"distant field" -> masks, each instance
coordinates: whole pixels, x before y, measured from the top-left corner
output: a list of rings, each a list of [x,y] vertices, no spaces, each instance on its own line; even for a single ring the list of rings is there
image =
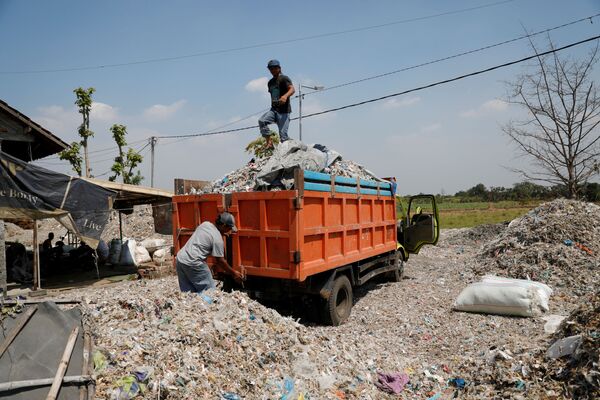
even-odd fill
[[[483,224],[493,224],[508,221],[523,215],[541,203],[539,202],[522,203],[513,201],[504,201],[495,203],[480,202],[466,203],[444,203],[438,204],[438,208],[440,217],[440,227],[443,229],[454,228],[471,227]]]

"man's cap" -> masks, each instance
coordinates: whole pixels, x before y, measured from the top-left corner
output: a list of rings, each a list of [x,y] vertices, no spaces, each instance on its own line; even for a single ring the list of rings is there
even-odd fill
[[[233,232],[237,232],[237,228],[235,225],[235,220],[234,216],[230,213],[226,212],[222,212],[217,218],[217,223],[218,223],[231,227],[232,231]]]
[[[280,67],[280,62],[278,60],[274,59],[273,59],[268,62],[267,68],[276,67]]]

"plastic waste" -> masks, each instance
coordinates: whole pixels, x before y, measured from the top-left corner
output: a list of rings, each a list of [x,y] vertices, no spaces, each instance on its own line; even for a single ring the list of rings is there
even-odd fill
[[[406,385],[410,379],[408,375],[409,374],[397,372],[393,373],[387,373],[377,372],[377,382],[374,383],[378,388],[385,392],[393,394],[400,394],[404,389]]]
[[[282,390],[283,392],[281,396],[280,395],[280,400],[292,400],[292,397],[294,389],[294,382],[292,378],[286,377],[284,380]]]
[[[464,388],[466,385],[466,381],[462,378],[453,378],[449,380],[449,383],[459,389],[464,389]]]
[[[222,399],[227,400],[241,400],[241,397],[238,395],[234,393],[228,392],[226,392],[222,394]]]
[[[144,246],[139,246],[139,245],[135,247],[135,264],[138,265],[145,263],[151,262],[153,260],[152,259],[148,251]]]
[[[550,346],[546,353],[546,357],[550,359],[555,359],[574,354],[582,343],[582,335],[575,335],[571,336],[557,340]]]
[[[112,393],[111,399],[116,400],[129,400],[134,398],[142,392],[142,387],[138,382],[135,376],[129,375],[118,380],[116,383],[117,388]]]
[[[99,350],[94,350],[92,357],[93,359],[94,367],[94,371],[98,373],[99,372],[103,371],[108,365],[108,361],[104,353]]]

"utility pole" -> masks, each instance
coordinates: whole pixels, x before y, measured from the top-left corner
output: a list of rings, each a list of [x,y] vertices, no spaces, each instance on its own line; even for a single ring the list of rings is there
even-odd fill
[[[151,187],[154,187],[154,174],[155,154],[155,146],[157,142],[157,138],[153,135],[150,139],[151,151]]]
[[[302,103],[303,99],[302,88],[304,88],[311,89],[316,91],[323,90],[325,86],[307,86],[300,84],[299,87],[299,96],[298,94],[299,102],[299,116],[298,120],[299,124],[299,139],[302,143]]]

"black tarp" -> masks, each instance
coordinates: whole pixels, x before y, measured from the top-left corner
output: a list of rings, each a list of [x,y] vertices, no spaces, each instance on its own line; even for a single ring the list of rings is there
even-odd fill
[[[108,220],[110,212],[116,193],[97,185],[79,178],[65,175],[34,165],[24,162],[5,153],[0,152],[0,218],[29,218],[34,219],[55,218],[62,224],[91,246],[95,247]]]
[[[71,331],[74,326],[79,326],[79,333],[66,371],[65,376],[75,376],[82,375],[84,342],[81,310],[77,308],[62,311],[54,302],[44,302],[39,304],[38,308],[0,358],[0,383],[38,379],[54,378]],[[50,385],[12,390],[8,392],[0,392],[0,399],[29,400],[45,399],[50,389]],[[80,396],[79,387],[72,385],[62,385],[59,393],[58,400],[78,400]],[[16,319],[6,317],[0,326],[0,342],[4,341],[7,335],[16,323]]]

